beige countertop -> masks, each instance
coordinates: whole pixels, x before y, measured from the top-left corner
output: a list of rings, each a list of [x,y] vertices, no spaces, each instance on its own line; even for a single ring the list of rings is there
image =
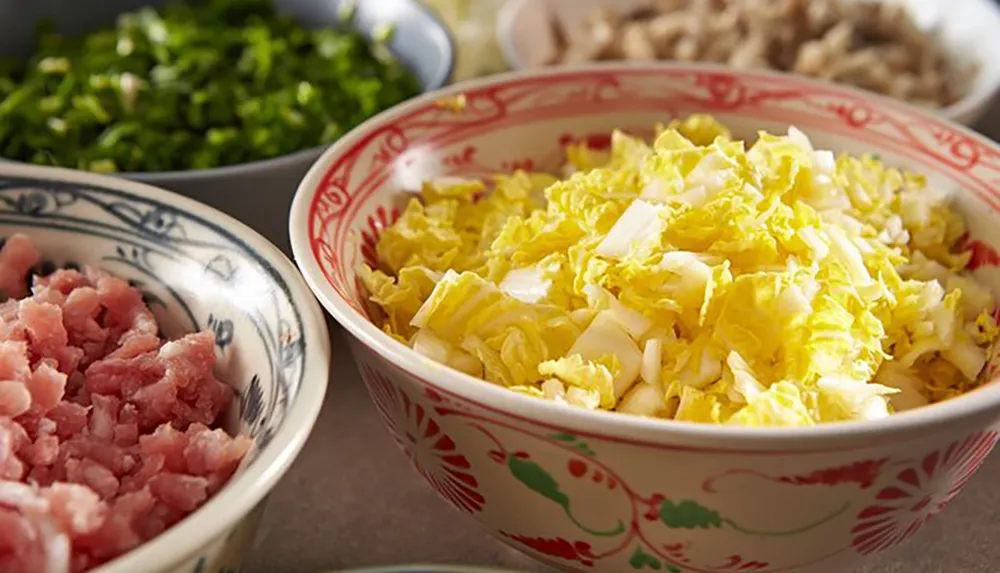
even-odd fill
[[[360,566],[422,562],[503,566],[520,571],[550,572],[493,538],[472,519],[453,510],[423,483],[389,436],[368,396],[347,348],[344,331],[333,326],[334,363],[329,391],[319,420],[303,452],[273,493],[256,549],[245,565],[245,573],[304,573]],[[1000,573],[1000,516],[1000,456],[994,454],[946,511],[907,544],[855,573]],[[995,138],[1000,136],[1000,106],[981,125],[981,131]]]

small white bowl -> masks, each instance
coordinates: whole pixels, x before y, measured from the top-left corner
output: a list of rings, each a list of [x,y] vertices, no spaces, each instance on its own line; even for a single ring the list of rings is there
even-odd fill
[[[964,98],[939,111],[945,118],[967,125],[972,125],[988,111],[1000,88],[1000,5],[994,0],[893,0],[908,8],[922,29],[936,29],[947,48],[959,61],[977,66],[975,79]],[[590,14],[603,7],[622,12],[650,2],[642,0],[508,0],[497,19],[497,40],[510,68],[516,70],[539,66],[551,56],[553,41],[549,18],[554,17],[564,24],[569,35],[580,29]],[[859,2],[871,0],[845,0],[849,2]]]
[[[206,504],[156,538],[96,569],[92,573],[217,573],[237,571],[254,538],[268,494],[295,459],[311,430],[323,402],[329,374],[330,352],[328,332],[320,308],[292,264],[277,248],[237,220],[182,196],[139,183],[70,170],[0,162],[0,238],[19,232],[29,236],[44,258],[42,266],[86,265],[101,268],[133,283],[144,293],[166,337],[210,328],[216,332],[216,375],[237,392],[223,422],[227,431],[252,436],[256,442],[231,480]]]

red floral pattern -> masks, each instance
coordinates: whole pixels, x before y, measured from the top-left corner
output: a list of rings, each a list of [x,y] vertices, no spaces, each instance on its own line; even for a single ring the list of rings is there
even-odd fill
[[[975,240],[966,241],[965,247],[970,253],[970,259],[968,265],[968,270],[974,270],[983,267],[991,267],[1000,266],[1000,256],[993,247],[981,241]]]
[[[378,411],[389,426],[395,439],[418,471],[439,494],[457,508],[469,513],[480,512],[486,500],[479,491],[479,482],[471,473],[471,465],[467,458],[459,453],[452,438],[442,431],[435,417],[401,391],[381,374],[367,365],[361,365],[361,373]]]
[[[558,141],[561,147],[566,147],[570,145],[585,142],[587,147],[597,151],[608,150],[611,146],[611,133],[592,133],[580,138],[574,138],[570,133],[565,133],[558,137]]]
[[[394,224],[400,218],[400,213],[399,209],[395,207],[387,208],[383,206],[378,206],[373,214],[367,218],[367,227],[361,231],[362,240],[361,251],[363,262],[372,268],[379,268],[378,257],[376,251],[376,247],[382,230]]]
[[[582,541],[572,542],[562,538],[533,537],[505,532],[500,532],[504,537],[525,546],[529,549],[547,556],[571,562],[575,562],[587,567],[593,566],[595,557],[590,544]]]
[[[782,476],[778,481],[798,485],[810,485],[814,484],[831,485],[837,485],[847,483],[855,483],[864,489],[870,487],[878,477],[882,468],[888,459],[880,460],[865,460],[848,465],[817,470],[806,475],[796,476]]]
[[[918,463],[910,464],[896,474],[892,481],[880,489],[873,503],[858,514],[856,524],[852,530],[854,548],[864,555],[876,553],[898,545],[912,536],[955,497],[982,463],[997,441],[998,434],[994,431],[975,434],[963,440],[951,444],[947,448],[930,453]]]
[[[721,565],[717,567],[713,567],[714,570],[721,571],[760,571],[768,568],[769,564],[762,561],[752,560],[748,560],[739,555],[732,555]]]
[[[818,469],[806,474],[781,476],[775,477],[752,470],[740,469],[733,469],[711,477],[704,481],[702,485],[703,491],[711,493],[716,491],[716,483],[725,478],[740,475],[750,475],[766,481],[796,485],[823,485],[830,486],[846,484],[855,484],[864,489],[871,487],[880,474],[888,459],[884,458],[876,460],[865,460],[834,467]]]

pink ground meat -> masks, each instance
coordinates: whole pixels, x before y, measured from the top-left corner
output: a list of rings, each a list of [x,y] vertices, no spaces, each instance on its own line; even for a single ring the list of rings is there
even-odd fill
[[[151,539],[201,506],[225,484],[251,446],[251,439],[212,428],[231,399],[232,389],[214,377],[215,341],[212,332],[199,332],[169,342],[159,339],[157,322],[138,291],[122,280],[97,270],[59,270],[45,277],[33,277],[29,293],[26,279],[40,256],[25,235],[13,235],[0,250],[0,290],[10,298],[0,304],[0,573],[80,572],[106,562]]]

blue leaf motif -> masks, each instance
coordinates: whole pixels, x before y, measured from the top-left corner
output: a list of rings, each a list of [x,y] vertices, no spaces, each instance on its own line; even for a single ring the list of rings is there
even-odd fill
[[[218,223],[178,209],[162,200],[138,196],[124,190],[37,177],[0,176],[0,222],[8,225],[62,229],[92,239],[105,252],[98,256],[113,267],[129,267],[125,274],[142,293],[147,304],[164,306],[184,314],[194,328],[200,328],[190,298],[192,293],[175,285],[168,269],[191,264],[203,267],[205,274],[219,280],[215,287],[223,291],[238,291],[243,269],[256,274],[259,266],[270,278],[281,274],[240,238]],[[283,280],[277,280],[272,291],[273,303],[247,310],[237,325],[218,316],[222,309],[210,308],[216,315],[211,326],[222,348],[231,349],[238,329],[242,339],[244,322],[251,327],[246,330],[246,337],[260,338],[267,362],[239,396],[242,419],[250,424],[258,449],[264,448],[275,434],[288,404],[303,381],[304,355],[310,351],[302,337],[302,319]],[[73,261],[55,259],[41,262],[33,272],[46,275],[58,267],[80,270],[80,265]],[[223,573],[219,566],[207,561],[200,563],[197,573]]]
[[[282,365],[290,365],[296,362],[301,356],[303,352],[303,341],[299,333],[295,332],[286,321],[282,320],[279,324],[279,329],[278,336],[280,357]]]
[[[260,384],[260,377],[255,374],[252,378],[247,388],[239,395],[240,409],[240,418],[249,428],[256,428],[257,425],[265,421],[262,417],[264,401],[263,394]]]
[[[227,256],[221,254],[215,256],[206,264],[205,269],[206,273],[214,274],[219,278],[227,282],[231,282],[235,275],[236,271],[236,267]]]
[[[49,203],[48,197],[42,193],[38,192],[27,192],[18,196],[15,202],[15,210],[21,213],[31,215],[37,215],[44,212]]]
[[[147,212],[140,217],[138,224],[140,229],[144,230],[154,236],[169,236],[171,232],[178,228],[178,224],[176,218],[176,213],[162,209],[155,208]]]
[[[207,321],[208,327],[213,330],[215,337],[215,342],[219,349],[223,350],[233,342],[234,336],[234,326],[232,321],[228,319],[221,319],[210,313]]]

